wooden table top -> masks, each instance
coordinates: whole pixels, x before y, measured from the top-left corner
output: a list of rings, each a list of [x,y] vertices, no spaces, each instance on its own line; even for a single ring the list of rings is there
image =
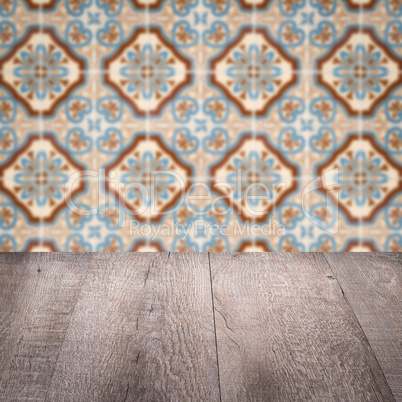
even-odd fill
[[[402,400],[402,254],[351,253],[15,253],[0,254],[0,400],[9,401],[262,401],[385,401]]]

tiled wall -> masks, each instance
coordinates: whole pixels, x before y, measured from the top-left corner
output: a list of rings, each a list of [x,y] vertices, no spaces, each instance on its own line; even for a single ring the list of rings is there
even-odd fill
[[[253,251],[402,251],[402,0],[0,0],[0,251]]]

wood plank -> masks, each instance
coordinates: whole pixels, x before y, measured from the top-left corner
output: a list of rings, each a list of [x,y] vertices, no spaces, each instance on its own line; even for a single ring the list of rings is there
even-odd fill
[[[44,400],[63,340],[90,260],[90,254],[14,253],[1,253],[0,258],[0,401]]]
[[[144,401],[203,400],[214,401],[219,399],[219,387],[209,268],[207,254],[129,253],[101,253],[95,255],[68,330],[47,397],[51,401]]]
[[[383,371],[389,385],[396,399],[402,402],[402,273],[401,254],[381,253],[329,253],[325,255],[334,273],[345,293],[346,297],[354,311]]]
[[[211,253],[211,262],[222,401],[285,401],[294,400],[394,401],[393,397],[372,351],[357,321],[323,255],[307,253],[267,253],[241,254],[231,253],[218,255]]]

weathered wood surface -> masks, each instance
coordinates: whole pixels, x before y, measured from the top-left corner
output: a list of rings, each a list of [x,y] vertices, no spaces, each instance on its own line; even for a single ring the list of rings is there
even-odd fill
[[[249,400],[268,401],[334,400],[357,401],[393,401],[393,397],[369,344],[328,265],[322,254],[237,254],[211,255],[213,292],[216,315],[216,325],[222,401],[245,401]]]
[[[396,399],[402,401],[402,258],[402,254],[381,253],[329,253],[325,255],[349,302],[378,360],[390,387]]]
[[[402,254],[297,254],[293,253],[213,254],[128,253],[92,254],[55,253],[0,254],[0,401],[179,401],[192,400],[215,401],[278,401],[301,400],[394,401],[391,391],[401,401],[401,374]]]
[[[0,397],[1,401],[44,400],[76,302],[81,287],[84,281],[88,264],[91,259],[90,254],[60,254],[2,253],[0,259]]]
[[[202,401],[219,401],[219,389],[209,267],[207,254],[110,253],[94,255],[89,271],[63,344],[48,394],[49,401]]]

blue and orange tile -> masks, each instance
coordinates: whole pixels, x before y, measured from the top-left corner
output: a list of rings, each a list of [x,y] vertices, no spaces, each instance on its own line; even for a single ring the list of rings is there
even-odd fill
[[[2,0],[0,4],[0,251],[402,251],[402,0]]]

